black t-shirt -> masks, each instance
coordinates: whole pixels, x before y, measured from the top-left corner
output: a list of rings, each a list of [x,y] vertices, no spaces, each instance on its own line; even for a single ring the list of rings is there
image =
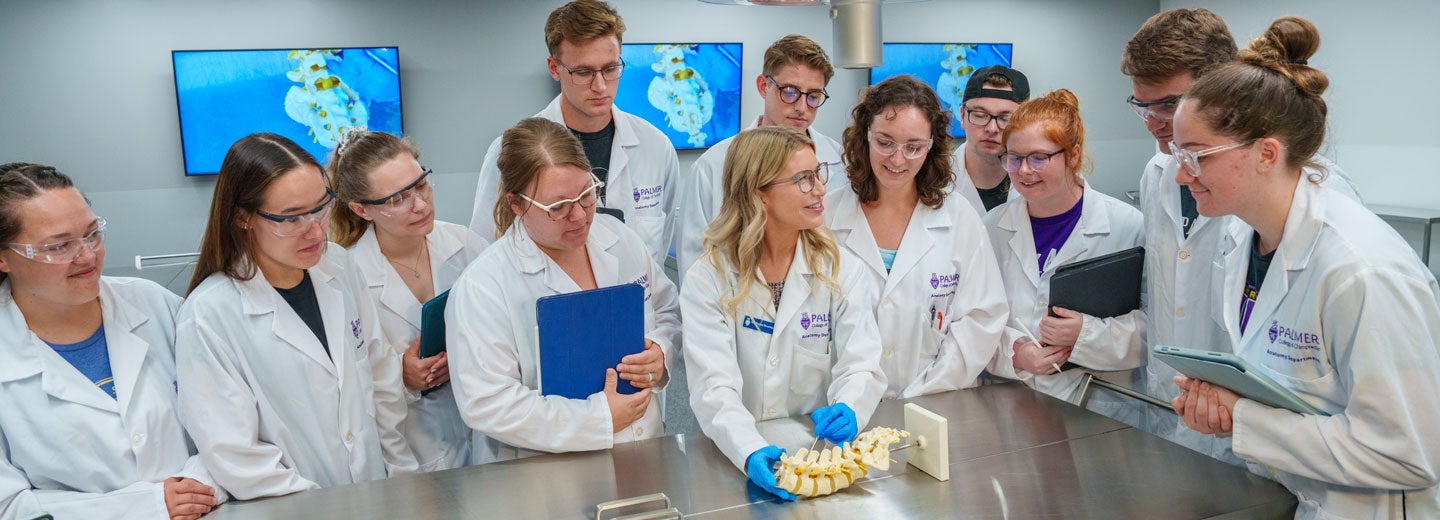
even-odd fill
[[[1007,175],[995,188],[986,189],[977,187],[976,189],[980,199],[986,211],[988,211],[1008,201],[1011,184]]]
[[[1258,298],[1258,292],[1262,286],[1275,252],[1271,252],[1263,255],[1259,253],[1259,238],[1257,233],[1254,239],[1255,247],[1251,248],[1246,278],[1246,285],[1241,304],[1241,333],[1245,331],[1252,311]]]
[[[1180,206],[1182,218],[1182,223],[1184,235],[1187,239],[1190,231],[1193,224],[1198,217],[1198,210],[1196,205],[1196,201],[1188,186],[1180,185]]]
[[[600,131],[588,133],[570,129],[573,134],[580,140],[584,152],[591,165],[592,172],[601,182],[608,182],[608,169],[610,162],[612,146],[615,133],[615,123],[613,119]],[[602,189],[599,194],[603,204],[605,197],[605,190]]]
[[[329,356],[328,342],[326,336],[322,317],[311,278],[306,269],[300,283],[291,289],[274,288],[297,314],[317,338]]]

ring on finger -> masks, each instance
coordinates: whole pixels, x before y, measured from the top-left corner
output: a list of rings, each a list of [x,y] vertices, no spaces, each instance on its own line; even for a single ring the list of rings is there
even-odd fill
[[[649,382],[653,383],[654,381],[654,379],[653,372],[647,372],[647,375],[649,379]]]

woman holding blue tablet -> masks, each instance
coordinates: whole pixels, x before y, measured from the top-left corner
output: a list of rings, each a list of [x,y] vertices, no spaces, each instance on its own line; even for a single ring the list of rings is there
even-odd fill
[[[816,159],[813,143],[804,133],[778,125],[747,130],[737,136],[727,154],[724,169],[725,198],[717,218],[705,232],[704,254],[687,273],[682,296],[685,333],[685,360],[693,410],[704,433],[763,490],[790,501],[795,496],[777,487],[772,466],[784,451],[760,435],[755,421],[810,414],[818,436],[838,445],[852,439],[873,413],[887,386],[880,364],[880,339],[874,316],[874,282],[862,273],[858,260],[837,247],[834,236],[823,225],[827,167]]]
[[[382,335],[401,360],[408,412],[400,431],[415,453],[421,472],[465,466],[469,457],[471,430],[461,420],[449,385],[448,356],[443,352],[422,360],[419,349],[422,304],[448,289],[465,269],[489,243],[460,225],[435,220],[432,173],[418,164],[419,150],[410,139],[356,128],[346,132],[330,158],[327,169],[330,184],[340,206],[332,214],[331,239],[349,250],[366,283],[369,295],[376,303]]]
[[[487,437],[475,439],[481,462],[538,453],[607,449],[615,444],[664,435],[658,394],[668,380],[668,364],[681,339],[675,288],[655,262],[640,236],[610,215],[596,215],[597,190],[604,186],[594,177],[579,141],[561,124],[541,118],[527,118],[502,134],[499,161],[501,195],[493,211],[501,237],[464,271],[451,290],[446,315],[451,381],[461,415],[469,426]],[[536,305],[538,298],[630,283],[643,286],[645,342],[613,368],[607,368],[604,386],[584,400],[542,395],[539,383],[539,350]],[[620,378],[641,390],[628,396],[615,391]]]
[[[1191,189],[1201,216],[1236,215],[1223,243],[1217,302],[1224,302],[1217,319],[1225,324],[1238,356],[1329,416],[1303,414],[1266,406],[1209,383],[1176,376],[1182,394],[1171,403],[1189,427],[1202,433],[1233,437],[1233,451],[1256,472],[1283,483],[1300,499],[1296,518],[1435,518],[1439,516],[1440,436],[1440,286],[1408,245],[1389,225],[1349,197],[1319,185],[1324,176],[1304,173],[1325,137],[1327,76],[1307,63],[1320,44],[1318,30],[1304,18],[1286,17],[1277,20],[1230,64],[1205,75],[1186,92],[1176,114],[1172,150],[1181,165],[1175,181]]]

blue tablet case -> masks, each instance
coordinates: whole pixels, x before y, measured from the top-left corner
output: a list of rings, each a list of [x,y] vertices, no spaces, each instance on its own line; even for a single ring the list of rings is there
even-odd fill
[[[615,286],[539,298],[536,303],[539,347],[539,386],[542,394],[574,399],[584,399],[603,389],[606,369],[616,367],[624,356],[644,350],[644,289],[638,283]],[[623,379],[619,379],[617,389],[620,394],[631,394],[639,391]]]
[[[444,312],[448,302],[449,290],[436,296],[422,305],[421,316],[421,342],[419,354],[420,358],[428,358],[445,351],[446,347],[445,341],[446,331]]]
[[[1208,382],[1229,389],[1241,396],[1274,408],[1284,408],[1297,413],[1317,415],[1329,415],[1306,402],[1289,390],[1233,354],[1161,345],[1156,345],[1153,349],[1156,358],[1166,363],[1188,377]]]

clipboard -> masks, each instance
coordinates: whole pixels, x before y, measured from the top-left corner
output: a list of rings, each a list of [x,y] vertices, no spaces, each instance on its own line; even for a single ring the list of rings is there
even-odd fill
[[[1156,358],[1169,365],[1185,376],[1227,388],[1244,397],[1274,408],[1283,408],[1297,413],[1326,416],[1330,415],[1305,402],[1292,392],[1250,365],[1243,359],[1233,354],[1161,345],[1156,345],[1153,350]]]
[[[539,298],[536,303],[537,333],[539,348],[539,386],[542,394],[574,399],[583,399],[603,389],[606,369],[616,367],[624,356],[643,351],[645,344],[644,288],[634,283]],[[633,394],[639,390],[623,379],[619,379],[616,390],[622,394]]]
[[[1108,318],[1122,315],[1139,308],[1144,266],[1144,247],[1135,247],[1121,251],[1059,266],[1051,278],[1048,306],[1065,308],[1100,318]]]
[[[423,303],[421,311],[421,342],[418,356],[423,359],[437,355],[446,350],[445,338],[446,334],[446,326],[444,312],[448,303],[449,289]]]

